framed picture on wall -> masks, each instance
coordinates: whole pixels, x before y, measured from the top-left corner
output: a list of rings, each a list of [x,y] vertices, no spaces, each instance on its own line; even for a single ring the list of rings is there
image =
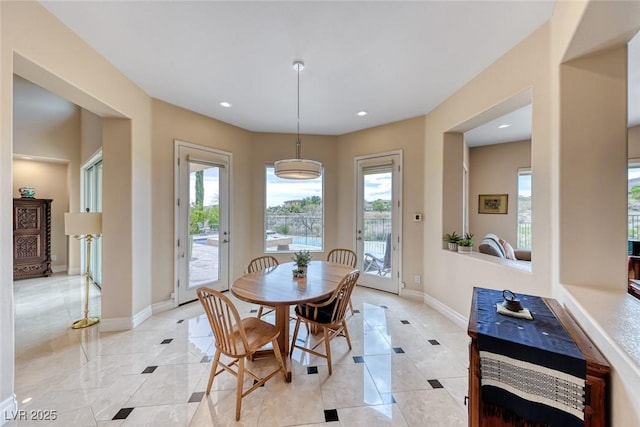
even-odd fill
[[[478,214],[507,214],[508,210],[508,194],[486,194],[482,195],[479,195],[478,204]]]

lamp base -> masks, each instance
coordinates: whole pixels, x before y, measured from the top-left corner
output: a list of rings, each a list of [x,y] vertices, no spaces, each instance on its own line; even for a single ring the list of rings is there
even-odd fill
[[[87,317],[79,320],[73,323],[72,326],[73,329],[78,329],[92,326],[96,324],[101,320],[98,318]]]

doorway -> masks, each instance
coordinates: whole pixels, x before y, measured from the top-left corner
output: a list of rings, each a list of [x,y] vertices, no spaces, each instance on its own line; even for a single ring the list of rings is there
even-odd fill
[[[394,152],[356,158],[357,190],[356,219],[356,248],[361,274],[358,284],[380,290],[399,294],[401,247],[400,233],[401,227],[401,205],[400,201],[402,152]]]
[[[176,214],[175,218],[176,238],[176,300],[178,305],[187,303],[197,299],[196,289],[203,286],[222,291],[229,289],[229,180],[230,154],[197,145],[176,141]]]

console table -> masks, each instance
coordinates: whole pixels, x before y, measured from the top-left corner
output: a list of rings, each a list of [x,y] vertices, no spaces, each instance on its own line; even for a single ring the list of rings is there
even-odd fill
[[[609,364],[571,317],[555,299],[519,294],[525,308],[532,308],[533,320],[521,319],[496,313],[496,304],[502,302],[502,291],[474,287],[467,334],[471,337],[469,375],[469,426],[523,426],[530,427],[566,425],[567,421],[590,427],[603,427],[607,425],[607,399]],[[544,389],[545,382],[557,375],[559,385],[567,378],[574,380],[582,368],[582,385],[578,389],[581,401],[571,409],[571,402],[557,402],[542,393],[536,397],[536,389]],[[522,416],[523,413],[536,414],[547,411],[546,423]],[[496,382],[492,364],[503,362],[507,369],[498,372]],[[567,388],[579,387],[569,381]],[[487,342],[494,344],[487,352],[486,346]],[[486,370],[483,384],[483,362]],[[496,392],[500,399],[495,400]],[[502,348],[507,349],[502,355]]]

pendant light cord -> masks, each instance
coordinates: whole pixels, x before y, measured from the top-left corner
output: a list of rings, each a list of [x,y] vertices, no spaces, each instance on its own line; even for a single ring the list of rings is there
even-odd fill
[[[300,127],[300,70],[301,66],[299,65],[296,67],[297,71],[297,128],[296,151],[296,158],[301,160],[301,156]]]

